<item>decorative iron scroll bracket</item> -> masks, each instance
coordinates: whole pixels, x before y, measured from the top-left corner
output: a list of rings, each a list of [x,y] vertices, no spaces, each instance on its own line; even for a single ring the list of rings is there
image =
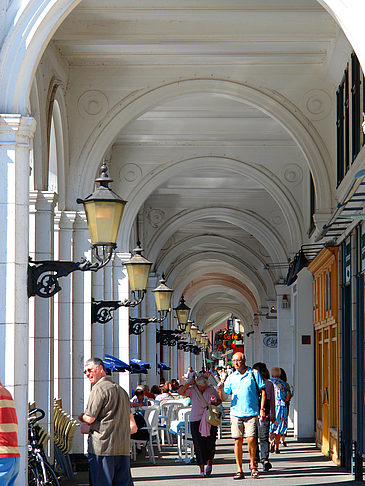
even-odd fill
[[[77,270],[84,271],[97,271],[109,262],[112,254],[110,252],[110,256],[104,261],[98,261],[93,263],[82,257],[79,262],[65,261],[33,261],[29,257],[28,270],[28,280],[27,284],[28,290],[28,297],[35,296],[46,298],[52,297],[62,289],[57,280],[61,277],[64,277]]]
[[[151,318],[134,318],[130,317],[129,320],[129,334],[139,335],[143,333],[144,331],[144,326],[150,323],[156,322],[154,323],[162,322],[166,316],[163,318],[159,318],[155,317]]]
[[[104,324],[112,320],[113,316],[112,312],[121,307],[134,307],[140,304],[144,298],[145,290],[141,290],[139,291],[132,291],[132,293],[134,300],[130,301],[127,298],[123,301],[97,301],[94,299],[92,299],[91,307],[91,311],[92,323],[99,323]]]

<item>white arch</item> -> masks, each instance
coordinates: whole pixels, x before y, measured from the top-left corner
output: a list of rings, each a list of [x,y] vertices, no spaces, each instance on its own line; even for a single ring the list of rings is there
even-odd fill
[[[232,208],[218,207],[208,207],[191,210],[187,210],[174,216],[167,221],[161,227],[152,239],[151,248],[162,248],[164,244],[172,234],[182,227],[195,221],[207,219],[227,222],[235,226],[239,227],[253,235],[257,240],[261,242],[274,262],[282,262],[287,260],[287,254],[288,250],[285,244],[270,225],[256,214],[254,214],[249,211]],[[147,254],[152,258],[152,253],[148,250]]]
[[[8,14],[7,34],[0,53],[0,96],[2,113],[12,113],[27,114],[27,104],[33,76],[42,55],[57,28],[81,0],[33,0],[23,4],[23,8],[17,10],[18,2],[11,3]],[[264,92],[246,86],[253,96],[247,96],[246,101],[252,100],[253,104],[277,119],[299,143],[307,159],[313,174],[318,197],[318,207],[322,212],[331,209],[328,175],[320,162],[328,158],[325,148],[319,137],[312,134],[313,138],[306,131],[307,124],[299,113],[286,113],[283,117],[284,100],[278,101]],[[365,69],[365,46],[363,40],[363,19],[365,15],[365,3],[361,0],[317,0],[339,24],[350,41],[362,65]],[[90,147],[95,149],[98,145],[101,149],[95,152],[95,158],[91,157],[92,151],[86,150],[87,154],[82,163],[93,158],[94,174],[106,147],[98,144],[98,135],[90,140]],[[193,82],[202,80],[188,80],[175,82],[175,93],[166,93],[159,99],[150,100],[149,107],[179,93],[183,94],[187,82]],[[218,80],[204,79],[202,84],[219,83],[238,87],[239,83]],[[138,110],[129,120],[133,119],[144,111],[142,103]],[[221,91],[221,87],[216,91],[236,96],[231,89]],[[156,90],[150,90],[147,94],[156,95]],[[110,135],[110,144],[115,137],[115,133]],[[130,98],[124,104],[130,105]],[[118,132],[123,127],[119,124]]]
[[[278,122],[288,132],[298,145],[312,172],[316,191],[318,211],[330,212],[332,205],[330,179],[325,165],[330,166],[331,161],[326,147],[318,133],[309,120],[289,101],[277,93],[270,93],[235,81],[207,78],[203,78],[176,81],[131,95],[114,106],[94,130],[84,146],[78,159],[79,166],[75,160],[74,171],[70,176],[72,180],[79,180],[83,182],[79,189],[86,194],[92,186],[95,175],[106,150],[125,126],[130,122],[153,107],[166,101],[186,94],[207,93],[220,94],[255,107],[259,109]],[[134,190],[125,211],[125,231],[127,236],[123,236],[123,244],[128,241],[129,235],[136,215],[142,203],[143,195],[139,194],[139,190]],[[272,179],[276,175],[270,174]],[[74,194],[73,199],[78,196]]]
[[[226,254],[218,252],[209,251],[198,254],[191,255],[178,262],[171,273],[168,277],[172,287],[174,288],[176,296],[180,296],[191,281],[193,274],[201,276],[200,269],[200,263],[210,261],[210,269],[214,268],[217,261],[226,262],[226,268],[225,273],[229,273],[234,268],[238,270],[249,279],[248,289],[254,285],[263,302],[270,295],[275,295],[275,293],[269,295],[269,291],[274,287],[273,282],[265,281],[252,269],[243,261]],[[240,280],[243,281],[242,275]]]
[[[164,273],[168,275],[170,274],[170,267],[174,267],[181,254],[185,251],[193,248],[194,246],[203,244],[208,242],[212,244],[216,247],[221,247],[222,253],[226,253],[229,255],[235,254],[239,255],[242,260],[251,262],[250,267],[256,268],[256,272],[263,275],[264,269],[264,265],[269,262],[264,261],[263,257],[247,246],[226,236],[220,235],[192,235],[194,236],[189,236],[178,242],[170,249],[165,252],[157,259],[151,258],[155,263],[155,268],[157,273]],[[274,284],[274,279],[269,276]]]
[[[227,156],[201,156],[197,157],[184,159],[169,164],[165,164],[144,177],[133,190],[128,202],[123,218],[123,225],[129,227],[132,225],[136,215],[147,198],[156,188],[175,175],[180,172],[191,172],[197,169],[221,169],[223,163],[226,170],[242,175],[244,177],[249,177],[258,182],[262,185],[279,206],[285,219],[290,237],[288,243],[288,252],[295,252],[299,246],[303,243],[303,231],[304,225],[302,212],[296,200],[282,184],[280,180],[268,170],[263,167],[259,167]],[[161,246],[149,245],[148,249],[148,253],[151,259],[155,261]],[[124,232],[124,237],[121,242],[121,248],[128,248],[129,240],[129,234],[127,228]]]
[[[82,0],[32,0],[27,2],[22,2],[22,7],[18,8],[19,2],[14,1],[10,5],[8,19],[8,31],[0,52],[0,100],[2,113],[11,113],[27,115],[29,110],[28,101],[33,78],[41,57],[55,32],[62,22]]]
[[[204,332],[209,332],[219,325],[225,319],[219,316],[226,312],[227,318],[233,312],[236,317],[241,320],[245,332],[249,332],[253,330],[253,321],[252,316],[247,310],[242,308],[235,305],[229,306],[225,305],[217,306],[219,305],[210,306],[208,310],[203,310],[202,314],[203,316],[200,320],[200,322],[204,321],[205,325],[203,325]],[[217,316],[217,318],[213,317]]]
[[[247,271],[243,265],[238,261],[234,267],[232,264],[234,257],[228,257],[227,260],[215,261],[213,271],[217,273],[230,276],[237,279],[251,291],[259,305],[263,302],[267,302],[268,296],[274,299],[275,293],[274,281],[264,280],[260,281],[256,279],[260,285],[258,289],[252,280],[243,271]],[[174,307],[178,305],[180,296],[191,282],[212,272],[212,263],[210,259],[198,260],[190,256],[190,265],[185,268],[181,263],[181,272],[175,279],[171,278],[169,282],[174,289],[173,299],[174,303]]]

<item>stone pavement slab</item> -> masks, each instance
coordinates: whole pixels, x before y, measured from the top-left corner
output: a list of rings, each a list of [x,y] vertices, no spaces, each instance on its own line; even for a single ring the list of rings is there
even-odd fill
[[[169,447],[163,445],[161,454],[157,453],[157,447],[155,447],[156,455],[156,465],[151,464],[145,450],[138,455],[136,462],[131,462],[133,480],[135,486],[201,486],[204,482],[210,486],[231,486],[241,484],[247,486],[259,483],[268,486],[326,485],[353,486],[365,484],[353,481],[353,476],[347,473],[330,461],[316,448],[314,443],[298,442],[292,437],[287,437],[287,447],[282,447],[279,454],[271,454],[270,460],[273,466],[272,470],[264,472],[260,466],[260,479],[252,479],[249,474],[247,449],[244,445],[244,462],[245,480],[232,480],[236,470],[233,448],[233,441],[230,437],[228,421],[226,418],[223,423],[222,438],[218,440],[212,475],[208,478],[198,478],[199,469],[197,465],[178,462],[177,449],[176,445]],[[88,486],[88,473],[78,473],[74,481],[63,481],[61,486]]]
[[[132,464],[132,473],[135,486],[180,486],[184,485],[189,486],[200,485],[204,482],[212,486],[219,486],[243,484],[247,486],[251,484],[273,485],[278,486],[285,485],[334,485],[339,483],[343,486],[353,486],[361,484],[353,481],[353,477],[336,466],[319,452],[313,443],[300,443],[288,438],[288,447],[282,449],[281,454],[273,454],[270,459],[274,468],[268,472],[260,471],[260,479],[250,479],[247,458],[247,450],[244,449],[244,463],[245,481],[233,481],[233,476],[236,471],[233,449],[233,441],[227,437],[217,441],[217,447],[212,476],[203,479],[198,477],[199,468],[194,464],[183,464],[174,462],[171,457],[166,459],[164,447],[161,457],[157,458],[156,465],[144,461]]]

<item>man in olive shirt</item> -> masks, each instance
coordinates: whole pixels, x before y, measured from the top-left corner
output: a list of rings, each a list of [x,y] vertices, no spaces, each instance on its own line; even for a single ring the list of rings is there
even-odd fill
[[[84,372],[92,386],[85,413],[80,415],[80,421],[90,425],[88,441],[88,456],[91,478],[93,486],[134,486],[130,471],[130,419],[131,411],[129,398],[125,390],[111,380],[106,374],[103,361],[98,358],[92,358],[86,361]]]

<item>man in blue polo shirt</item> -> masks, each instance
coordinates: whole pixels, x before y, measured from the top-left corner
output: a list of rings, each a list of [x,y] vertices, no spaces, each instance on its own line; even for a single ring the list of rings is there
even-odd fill
[[[232,362],[236,371],[229,375],[225,382],[219,381],[218,388],[222,398],[222,389],[226,393],[232,395],[230,415],[231,419],[231,430],[232,436],[235,440],[234,447],[235,456],[237,467],[237,472],[232,479],[244,479],[244,475],[242,465],[242,454],[243,438],[246,434],[250,459],[250,464],[251,476],[258,479],[258,470],[255,462],[257,429],[257,419],[264,420],[265,416],[265,411],[264,406],[266,397],[265,390],[265,384],[258,371],[246,366],[246,360],[243,353],[237,353],[232,357]],[[259,390],[261,390],[261,400],[259,394]]]

